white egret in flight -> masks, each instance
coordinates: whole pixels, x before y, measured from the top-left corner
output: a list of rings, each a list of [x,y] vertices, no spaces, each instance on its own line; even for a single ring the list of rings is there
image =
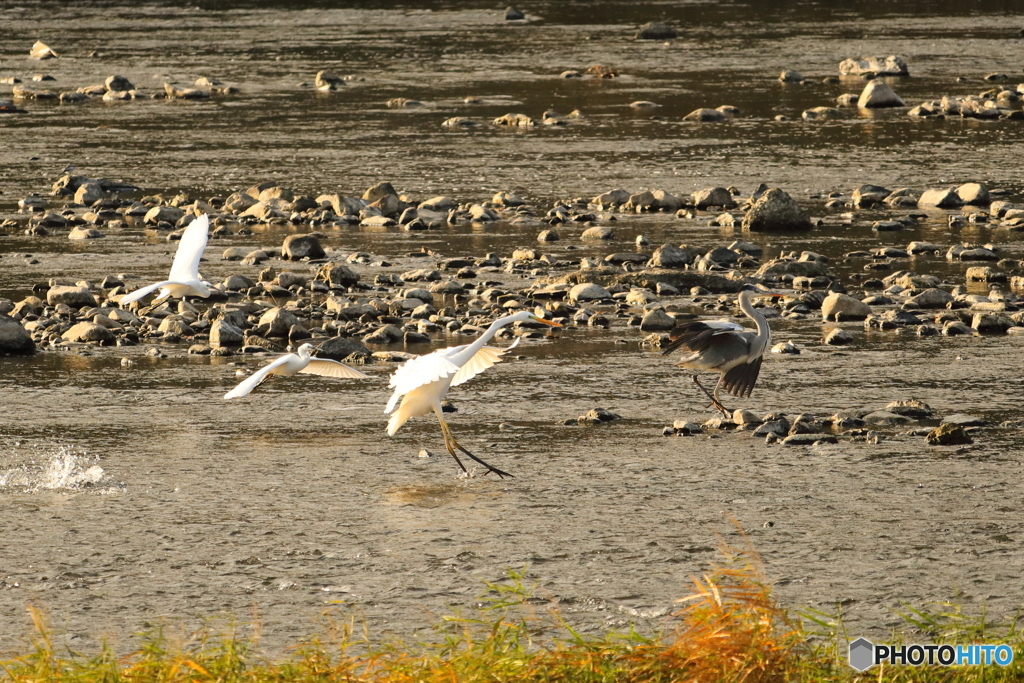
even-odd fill
[[[738,296],[738,303],[742,312],[755,322],[757,329],[752,331],[730,321],[712,321],[684,323],[670,331],[670,342],[664,350],[663,356],[679,349],[687,353],[677,365],[696,372],[692,375],[694,383],[711,399],[713,406],[727,415],[731,413],[719,401],[718,394],[721,389],[736,397],[748,397],[756,383],[762,363],[763,356],[771,343],[771,333],[766,318],[752,306],[754,297],[783,297],[780,293],[759,290],[751,285],[745,285]],[[720,379],[713,392],[709,392],[699,381],[697,372],[720,372]]]
[[[316,358],[309,355],[316,348],[311,344],[307,343],[301,345],[296,352],[284,355],[261,368],[225,395],[223,399],[231,399],[247,395],[272,375],[291,377],[297,374],[310,374],[328,377],[352,379],[369,378],[366,374],[333,360]]]
[[[183,232],[173,261],[168,279],[136,290],[119,299],[122,306],[141,299],[157,289],[161,290],[160,295],[145,312],[152,310],[168,298],[191,296],[208,297],[211,292],[211,283],[202,280],[198,272],[200,260],[207,243],[209,227],[209,218],[205,214],[193,220]]]
[[[502,360],[502,355],[517,345],[519,340],[505,348],[484,346],[501,328],[509,324],[533,320],[560,328],[557,323],[543,319],[527,311],[520,311],[512,315],[498,319],[473,343],[439,350],[410,360],[399,367],[391,377],[389,385],[395,390],[385,410],[386,415],[393,412],[387,427],[387,434],[392,437],[403,424],[411,418],[433,412],[439,421],[446,448],[463,471],[467,471],[457,454],[456,448],[501,478],[511,475],[488,464],[458,444],[444,418],[441,402],[451,388],[464,383]]]

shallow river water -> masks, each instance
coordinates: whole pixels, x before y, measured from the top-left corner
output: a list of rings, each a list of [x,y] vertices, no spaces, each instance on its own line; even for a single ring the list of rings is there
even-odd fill
[[[1024,529],[1021,428],[994,425],[1024,419],[1019,396],[1022,337],[930,337],[866,331],[850,322],[855,344],[837,349],[819,341],[836,324],[810,319],[772,321],[775,338],[800,345],[801,355],[769,357],[747,408],[793,414],[879,409],[896,398],[922,398],[940,414],[971,413],[990,422],[967,448],[931,447],[897,429],[883,430],[884,442],[798,447],[768,446],[744,432],[663,438],[665,424],[710,418],[687,376],[640,341],[645,335],[615,317],[610,331],[574,327],[519,347],[520,355],[453,392],[452,428],[466,446],[517,477],[459,479],[432,420],[419,417],[391,439],[384,436],[387,364],[368,365],[369,381],[283,380],[242,401],[223,402],[239,362],[252,367],[265,360],[186,355],[187,345],[164,345],[165,359],[145,355],[151,344],[0,359],[0,653],[23,647],[31,626],[26,605],[38,607],[67,642],[89,648],[105,638],[121,643],[154,624],[195,626],[208,616],[259,622],[265,646],[274,651],[311,632],[323,611],[365,619],[373,632],[407,635],[473,603],[485,584],[519,568],[583,630],[636,623],[654,628],[717,554],[716,534],[742,545],[733,518],[759,552],[785,606],[834,612],[841,603],[850,634],[883,636],[901,623],[895,610],[957,599],[970,611],[1006,616],[1020,606]],[[838,11],[829,2],[530,2],[526,23],[506,23],[500,7],[470,2],[368,3],[198,2],[183,7],[160,4],[5,2],[0,9],[0,77],[51,74],[62,91],[123,74],[143,90],[209,75],[239,88],[239,93],[200,102],[149,100],[67,106],[29,101],[26,114],[0,117],[0,218],[15,217],[19,198],[45,192],[69,162],[88,175],[131,182],[151,192],[225,195],[269,179],[301,192],[357,194],[382,179],[411,196],[483,201],[499,190],[513,191],[546,210],[557,199],[594,195],[618,187],[687,193],[712,185],[736,186],[746,196],[761,182],[784,188],[825,224],[804,235],[753,235],[669,216],[623,216],[611,245],[582,244],[574,227],[542,251],[563,259],[634,250],[634,238],[712,246],[743,238],[765,248],[765,258],[805,248],[828,255],[844,278],[863,271],[866,260],[842,260],[847,251],[925,241],[995,243],[1008,258],[1024,259],[1024,237],[990,225],[951,226],[939,211],[908,231],[876,234],[870,224],[897,212],[860,212],[849,227],[822,206],[828,191],[850,192],[863,183],[922,189],[978,180],[1021,201],[1024,121],[914,120],[901,110],[804,123],[799,112],[863,88],[863,81],[822,84],[846,56],[901,54],[912,77],[890,81],[907,103],[982,92],[993,71],[1024,81],[1024,15],[1013,2],[861,3]],[[172,248],[153,232],[127,228],[88,242],[0,233],[0,296],[17,301],[53,276],[95,280],[117,273],[162,278]],[[386,268],[354,267],[364,277],[422,267],[421,246],[443,256],[482,255],[534,244],[541,225],[498,223],[419,233],[354,227],[327,233],[322,243],[340,257],[361,250],[394,264]],[[211,243],[202,274],[213,281],[259,270],[218,259],[225,246],[279,246],[289,228],[267,227]],[[546,109],[584,114],[564,127],[500,130],[487,122],[510,111],[539,118]],[[966,266],[930,255],[892,264],[962,285]],[[725,104],[740,107],[743,118],[715,125],[680,122],[690,110]],[[649,20],[667,20],[681,32],[673,41],[634,41],[635,27]],[[560,424],[600,405],[624,419],[594,428]],[[559,73],[598,62],[620,71],[615,79],[561,79]],[[320,68],[355,77],[337,92],[319,93],[309,86]],[[62,54],[58,60],[31,62],[26,54],[38,38]],[[441,121],[464,115],[486,124],[472,131],[447,131]],[[814,82],[782,86],[775,77],[790,67]],[[422,100],[420,109],[387,108],[394,97]],[[527,282],[501,272],[492,277],[514,287]],[[632,110],[634,100],[654,100],[657,110]]]

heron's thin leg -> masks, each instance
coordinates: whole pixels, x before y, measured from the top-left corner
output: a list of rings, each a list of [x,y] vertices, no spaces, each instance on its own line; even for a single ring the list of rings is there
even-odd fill
[[[712,406],[726,414],[729,414],[727,410],[718,399],[717,396],[708,391],[699,381],[698,375],[694,374],[692,377],[694,382],[697,386],[712,402],[708,407],[712,407]],[[718,387],[716,386],[715,394],[717,394]]]
[[[464,467],[452,447],[461,451],[475,461],[487,468],[488,472],[493,472],[501,478],[514,476],[489,464],[458,444],[448,425],[442,417],[439,411],[435,410],[439,420],[445,440],[446,446],[451,454],[462,469],[466,471]]]
[[[720,379],[714,390],[713,395],[713,403],[718,410],[719,410],[727,417],[731,416],[732,412],[725,408],[718,398],[718,393],[722,385],[722,380]]]

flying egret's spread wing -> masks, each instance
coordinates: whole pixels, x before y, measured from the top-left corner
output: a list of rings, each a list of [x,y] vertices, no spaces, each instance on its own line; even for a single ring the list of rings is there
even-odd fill
[[[136,290],[122,297],[119,302],[122,306],[133,302],[143,298],[152,292],[164,286],[173,283],[170,281],[162,281]]]
[[[315,358],[310,360],[306,367],[298,372],[301,374],[310,374],[327,377],[356,379],[359,378],[367,378],[368,376],[361,372],[345,365],[339,362],[327,359],[317,359]]]
[[[453,375],[458,372],[459,367],[450,361],[448,356],[453,349],[444,349],[411,359],[403,364],[394,372],[389,381],[389,387],[393,388],[400,394],[404,395],[419,387]]]
[[[209,227],[209,217],[204,214],[191,222],[183,232],[170,272],[169,280],[183,282],[199,279],[198,271],[201,257],[207,243]]]
[[[466,382],[502,360],[502,355],[516,347],[523,337],[518,337],[509,347],[501,348],[484,346],[475,354],[460,368],[451,381],[450,386],[455,387]]]
[[[271,371],[293,358],[295,354],[286,354],[261,368],[243,381],[223,397],[227,400],[247,395],[263,381],[267,378]]]
[[[742,398],[749,397],[758,377],[762,363],[763,357],[759,355],[748,362],[736,366],[729,370],[721,379],[722,387],[731,395]]]

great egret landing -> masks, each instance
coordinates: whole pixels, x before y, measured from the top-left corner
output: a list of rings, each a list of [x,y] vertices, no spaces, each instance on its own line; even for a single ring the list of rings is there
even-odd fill
[[[385,410],[386,415],[393,412],[387,427],[387,435],[392,436],[412,417],[423,415],[433,411],[439,422],[446,447],[464,473],[467,471],[456,453],[457,449],[501,478],[511,475],[488,464],[458,444],[443,416],[441,402],[451,388],[466,382],[500,361],[503,354],[516,346],[519,340],[504,349],[485,346],[501,328],[509,324],[533,320],[557,327],[561,325],[534,315],[528,311],[521,311],[494,321],[482,335],[471,344],[443,349],[409,360],[397,369],[390,379],[389,386],[395,390]]]
[[[785,295],[776,292],[759,290],[751,285],[745,285],[738,296],[738,303],[742,312],[756,323],[756,331],[749,330],[738,324],[728,321],[689,322],[674,328],[670,333],[670,342],[662,353],[666,355],[678,349],[687,353],[677,365],[694,371],[693,381],[711,400],[713,406],[727,415],[731,413],[719,401],[718,394],[721,389],[736,397],[749,397],[758,377],[763,357],[771,342],[771,333],[766,318],[752,306],[754,297],[781,297]],[[720,372],[720,378],[712,394],[699,381],[697,371]]]
[[[173,261],[168,279],[136,290],[119,299],[122,306],[141,299],[157,289],[161,290],[160,296],[145,311],[150,311],[168,298],[190,296],[209,297],[211,284],[201,279],[198,270],[201,257],[207,243],[209,227],[209,218],[205,214],[194,219],[183,232]]]
[[[296,352],[284,355],[258,370],[225,395],[223,399],[231,399],[247,395],[272,375],[290,377],[300,373],[330,377],[356,379],[369,377],[365,374],[336,361],[312,357],[310,353],[316,348],[311,344],[306,343],[301,345]]]

